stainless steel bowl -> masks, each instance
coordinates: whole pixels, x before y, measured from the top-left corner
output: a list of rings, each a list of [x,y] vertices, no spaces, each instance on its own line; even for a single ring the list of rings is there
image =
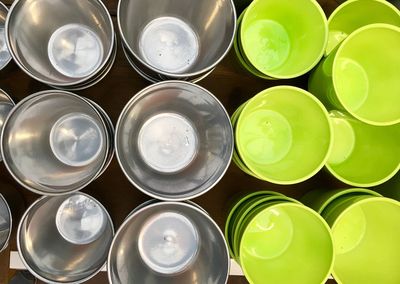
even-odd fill
[[[5,121],[8,115],[15,105],[14,101],[11,98],[6,92],[1,89],[0,90],[0,133],[2,129]],[[0,151],[0,163],[2,160],[2,156]]]
[[[163,283],[198,283],[221,284],[226,283],[229,275],[230,260],[225,240],[219,228],[206,212],[190,204],[175,202],[159,202],[150,204],[136,211],[127,218],[116,234],[111,247],[108,258],[108,276],[110,284],[146,283],[150,284]]]
[[[8,9],[1,1],[0,4],[0,70],[1,70],[10,62],[12,58],[8,49],[6,42],[6,33],[5,28],[6,18],[8,13]]]
[[[12,216],[11,211],[7,202],[4,197],[0,193],[0,252],[1,252],[8,246],[8,242],[10,238],[12,229]]]
[[[148,77],[157,79],[157,81],[176,79],[191,81],[208,73],[221,61],[228,52],[232,45],[236,28],[236,11],[232,0],[206,0],[202,1],[162,0],[145,1],[137,0],[120,0],[118,7],[118,25],[123,42],[130,55],[130,59],[137,68]]]
[[[191,199],[207,192],[220,180],[225,173],[230,163],[233,149],[233,133],[228,114],[221,103],[209,92],[203,88],[191,83],[180,81],[167,81],[150,86],[143,90],[128,102],[121,114],[116,127],[116,154],[121,167],[130,182],[143,192],[157,199],[174,201]]]
[[[58,87],[66,87],[79,84],[87,81],[94,77],[108,62],[113,52],[114,38],[114,32],[111,17],[103,3],[99,0],[70,0],[66,2],[62,0],[18,0],[13,3],[6,21],[6,34],[7,44],[12,56],[19,66],[30,76],[44,83]]]
[[[99,175],[106,165],[110,141],[107,126],[101,114],[86,100],[74,94],[63,91],[44,91],[29,96],[16,105],[9,115],[4,125],[1,138],[1,149],[5,165],[11,174],[22,186],[36,193],[46,195],[61,195],[82,189]]]
[[[82,283],[88,280],[97,274],[105,264],[114,233],[112,221],[107,211],[97,200],[83,193],[54,197],[44,197],[38,200],[29,207],[20,221],[17,234],[17,245],[20,256],[24,264],[33,275],[42,281],[49,283],[75,283]],[[68,199],[77,195],[84,196],[90,201],[92,206],[95,206],[104,213],[106,223],[101,235],[90,243],[78,245],[64,238],[56,224],[57,214],[62,204]],[[86,224],[83,221],[79,224]]]

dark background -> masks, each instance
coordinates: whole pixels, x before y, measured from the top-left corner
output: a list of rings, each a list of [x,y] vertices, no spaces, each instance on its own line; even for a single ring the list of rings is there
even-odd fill
[[[227,173],[218,185],[205,195],[193,200],[208,211],[222,229],[230,205],[235,196],[241,193],[259,190],[275,190],[292,197],[299,198],[306,192],[317,187],[334,188],[342,186],[323,170],[309,181],[293,186],[279,186],[258,180],[245,174],[232,163]],[[269,81],[257,78],[243,71],[236,61],[233,49],[210,76],[203,80],[198,84],[206,88],[218,97],[227,109],[230,115],[242,103],[261,91],[271,86],[288,84],[298,86],[306,89],[308,75],[292,80]],[[110,116],[115,125],[121,111],[127,102],[139,91],[150,84],[141,77],[133,70],[125,59],[118,40],[118,53],[116,61],[110,73],[98,84],[86,90],[75,93],[91,99],[100,104]],[[120,225],[129,212],[139,204],[149,199],[126,180],[115,158],[107,171],[83,191],[97,198],[110,212],[116,228]],[[0,256],[0,283],[7,283],[9,278],[16,272],[8,269],[9,265],[9,254],[10,250],[16,251],[15,234],[17,225],[22,213],[38,196],[20,187],[9,174],[2,163],[0,163],[0,191],[6,198],[12,207],[14,228],[9,247]],[[5,69],[0,72],[0,87],[17,101],[37,91],[51,88],[33,80],[20,70],[12,61]],[[116,22],[118,0],[103,0],[114,20],[115,31],[118,33]],[[337,7],[340,0],[318,0],[328,16]],[[108,283],[106,273],[101,273],[87,283],[99,284]],[[247,283],[244,277],[230,277],[229,284]],[[7,0],[2,2],[9,6],[13,1]],[[238,7],[239,12],[244,7],[241,3]],[[329,283],[336,283],[330,279]],[[396,4],[400,2],[395,0]]]

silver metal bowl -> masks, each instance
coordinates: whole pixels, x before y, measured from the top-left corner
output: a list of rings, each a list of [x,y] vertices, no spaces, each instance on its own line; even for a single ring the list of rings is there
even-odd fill
[[[0,70],[1,70],[10,62],[12,58],[8,49],[6,42],[6,33],[5,28],[6,18],[8,13],[8,9],[1,1],[0,4]]]
[[[207,213],[193,205],[187,203],[171,202],[160,202],[149,204],[137,210],[127,218],[116,234],[111,247],[108,258],[108,276],[110,284],[149,283],[171,283],[198,283],[221,284],[226,283],[229,275],[230,260],[225,240],[222,233],[216,224]]]
[[[14,101],[12,99],[6,92],[1,89],[0,90],[0,133],[2,129],[5,121],[8,115],[15,105]],[[2,160],[2,156],[0,152],[0,163]]]
[[[83,193],[54,197],[44,197],[38,200],[29,207],[20,221],[17,234],[17,245],[20,256],[24,264],[33,275],[42,281],[49,283],[77,284],[85,282],[97,274],[106,263],[108,253],[114,234],[114,230],[112,221],[107,211],[97,200]],[[57,222],[57,217],[64,202],[79,195],[85,197],[90,204],[91,208],[95,207],[103,213],[105,225],[102,229],[102,233],[94,240],[85,244],[77,244],[70,241],[61,234]],[[79,225],[86,224],[86,226],[90,226],[87,221],[80,219]],[[76,222],[67,224],[76,230]],[[78,204],[79,208],[86,207],[86,204]],[[79,212],[79,216],[85,216],[83,212]]]
[[[4,197],[0,193],[0,252],[1,252],[8,246],[8,242],[10,238],[12,229],[12,216],[11,211],[7,202]]]
[[[143,192],[157,199],[174,201],[191,199],[207,192],[220,180],[225,173],[230,163],[233,150],[233,133],[228,114],[221,103],[209,92],[203,88],[191,83],[180,81],[168,81],[155,84],[141,91],[128,102],[121,114],[116,127],[116,137],[115,144],[117,157],[121,167],[130,182]]]
[[[67,87],[85,82],[96,76],[107,64],[113,52],[114,40],[114,31],[111,17],[103,3],[99,0],[70,0],[66,2],[62,0],[18,0],[13,3],[6,21],[6,36],[7,44],[12,56],[18,65],[29,75],[39,81],[57,87]]]
[[[130,56],[129,60],[147,77],[157,78],[157,81],[178,79],[192,81],[196,78],[200,78],[211,71],[227,54],[232,45],[236,28],[236,11],[232,0],[206,0],[202,1],[162,0],[143,1],[139,0],[120,0],[118,7],[118,25],[123,42]]]
[[[82,189],[99,175],[106,165],[110,149],[110,136],[108,132],[106,121],[93,105],[86,100],[72,93],[54,90],[40,92],[29,96],[16,105],[9,115],[4,125],[1,138],[1,150],[6,167],[17,182],[29,190],[39,194],[48,195],[59,195],[73,192]]]

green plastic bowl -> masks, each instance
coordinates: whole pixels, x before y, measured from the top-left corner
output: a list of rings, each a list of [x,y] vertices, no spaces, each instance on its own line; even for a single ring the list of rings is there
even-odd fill
[[[232,224],[233,224],[232,220],[236,220],[235,219],[240,208],[242,204],[246,202],[247,200],[256,198],[260,196],[283,196],[283,195],[277,192],[267,191],[258,191],[246,195],[242,197],[236,202],[235,202],[233,207],[230,210],[225,224],[225,228],[224,233],[225,233],[225,237],[228,243],[228,246],[231,256],[233,256],[232,245],[229,241],[233,238],[231,233],[232,229]]]
[[[272,79],[271,77],[267,76],[260,72],[249,62],[244,53],[241,46],[240,39],[240,34],[237,32],[235,35],[234,42],[233,44],[235,53],[239,63],[244,69],[253,75],[264,79]],[[243,18],[244,12],[239,16],[239,17],[237,21],[237,30],[239,30]]]
[[[322,9],[316,0],[254,0],[245,11],[238,33],[240,33],[240,42],[246,57],[253,66],[262,73],[270,77],[280,79],[297,77],[306,73],[312,69],[319,61],[322,57],[326,47],[328,35],[327,19]]]
[[[258,209],[272,203],[276,203],[291,202],[301,204],[297,200],[290,198],[286,196],[266,196],[257,198],[250,202],[247,202],[240,210],[237,215],[236,219],[233,224],[232,230],[233,240],[233,249],[234,255],[238,260],[239,254],[239,247],[242,234],[244,229],[244,225],[249,216],[253,216]]]
[[[358,187],[370,187],[382,184],[394,176],[400,170],[400,124],[389,126],[375,126],[364,123],[337,111],[331,111],[330,117],[333,127],[333,147],[326,166],[330,173],[343,182],[350,185]]]
[[[331,149],[331,126],[327,112],[323,105],[311,94],[301,89],[290,86],[278,86],[263,91],[248,101],[238,119],[235,131],[236,148],[241,159],[250,171],[262,179],[277,184],[293,184],[302,182],[316,174],[325,164]]]
[[[311,209],[302,205],[290,202],[270,205],[258,214],[248,223],[243,233],[240,244],[240,263],[247,280],[253,284],[263,283],[286,284],[296,284],[325,283],[329,276],[332,268],[334,258],[333,243],[329,227],[319,214]]]
[[[338,98],[347,111],[360,120],[370,124],[379,125],[392,125],[400,122],[400,109],[399,74],[400,58],[399,54],[400,46],[400,28],[391,25],[383,24],[375,24],[363,27],[350,35],[343,43],[338,50],[333,65],[333,81]]]
[[[233,249],[235,254],[234,258],[239,265],[240,263],[240,246],[241,238],[247,226],[251,221],[256,216],[266,208],[277,204],[289,202],[290,201],[283,200],[277,201],[279,200],[275,201],[268,202],[261,204],[243,218],[243,220],[238,226],[237,231],[235,236],[234,234],[234,244]]]
[[[326,56],[332,51],[349,35],[354,31],[364,26],[375,23],[383,23],[400,26],[400,11],[393,5],[386,1],[378,0],[348,0],[339,6],[330,16],[328,20],[328,26],[329,30],[328,39],[328,43],[326,51]]]
[[[336,256],[333,271],[333,276],[338,283],[345,284],[374,283],[396,284],[400,283],[400,271],[399,267],[400,247],[399,236],[400,238],[400,203],[392,199],[380,197],[372,197],[366,198],[361,197],[351,199],[346,203],[336,209],[326,220],[331,225],[334,242]]]
[[[233,150],[233,154],[232,159],[233,161],[236,165],[238,167],[244,172],[247,174],[252,176],[258,179],[262,179],[250,171],[247,167],[243,162],[240,157],[238,151],[237,153],[236,144]],[[239,116],[244,107],[247,103],[248,102],[245,102],[235,111],[231,118],[231,122],[233,127],[234,130]]]

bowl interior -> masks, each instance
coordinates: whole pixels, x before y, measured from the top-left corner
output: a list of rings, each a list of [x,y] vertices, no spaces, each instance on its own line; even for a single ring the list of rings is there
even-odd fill
[[[267,281],[273,283],[323,283],[328,278],[333,262],[333,249],[332,238],[328,226],[317,213],[301,205],[293,203],[281,203],[264,209],[250,221],[243,234],[240,247],[240,261],[246,275],[251,282],[255,283]]]
[[[84,280],[94,275],[105,264],[113,236],[113,227],[110,221],[107,222],[105,229],[99,239],[84,245],[76,245],[65,240],[59,233],[56,226],[56,214],[59,207],[67,197],[47,197],[40,200],[32,206],[21,221],[19,229],[18,241],[19,251],[24,261],[32,271],[41,277],[49,281],[64,283],[69,283]]]
[[[91,42],[86,42],[82,39],[94,38],[98,41],[99,47],[102,51],[98,57],[99,65],[95,70],[99,70],[107,61],[111,53],[113,45],[113,28],[110,17],[107,11],[100,1],[94,0],[83,1],[73,0],[67,2],[60,0],[35,0],[31,1],[21,0],[14,4],[9,17],[7,27],[7,35],[12,54],[14,58],[27,72],[41,81],[53,85],[65,85],[76,84],[91,77],[96,72],[94,71],[90,74],[82,73],[81,77],[75,78],[59,72],[55,65],[51,61],[48,48],[50,40],[57,30],[68,25],[79,25],[86,28],[84,32],[78,35],[77,31],[72,31],[70,35],[72,38],[76,37],[76,47],[84,49],[93,47]],[[74,54],[71,50],[71,46],[61,46],[62,50],[59,55],[64,59],[60,61],[60,64],[71,64],[63,62],[64,60],[69,62]],[[64,68],[74,68],[77,66],[71,66],[65,65]],[[79,54],[79,50],[74,53],[76,58]],[[86,60],[87,58],[80,58]]]
[[[362,283],[362,281],[382,281],[386,283],[398,283],[400,280],[400,275],[396,261],[400,249],[400,245],[396,237],[400,231],[400,223],[397,221],[400,216],[400,204],[396,201],[384,198],[372,197],[355,203],[346,209],[336,220],[332,227],[336,256],[333,272],[335,278],[342,283]],[[373,263],[370,262],[371,259],[375,259]]]
[[[331,119],[334,133],[333,148],[327,163],[328,170],[341,180],[349,184],[362,187],[372,186],[383,183],[395,174],[400,167],[400,147],[396,141],[400,138],[400,124],[389,126],[375,126],[364,123],[350,117],[338,115],[331,113]],[[368,155],[368,159],[364,158]],[[379,167],[375,166],[379,163]]]
[[[86,101],[74,95],[52,91],[38,95],[34,95],[20,103],[14,109],[4,127],[2,144],[3,158],[7,167],[18,182],[30,189],[43,194],[60,194],[79,189],[94,179],[103,167],[108,152],[107,129],[99,113]],[[76,143],[74,135],[79,135],[81,140]],[[83,159],[84,163],[80,163],[78,159]]]
[[[187,83],[169,82],[155,85],[141,92],[130,101],[121,115],[116,131],[116,148],[119,161],[125,173],[132,183],[146,193],[159,198],[172,200],[185,199],[201,194],[211,188],[224,174],[231,160],[233,145],[233,138],[232,129],[229,118],[223,107],[214,96],[198,86]],[[156,145],[150,154],[155,153],[162,153],[162,162],[166,161],[176,167],[176,171],[166,171],[157,168],[161,163],[161,154],[154,159],[149,158],[145,145]],[[165,121],[176,117],[185,122],[188,126],[185,135],[177,134],[174,124],[163,125]],[[151,129],[149,136],[155,135],[157,139],[150,138],[150,142],[144,143],[146,135],[141,135],[157,118],[162,127]],[[186,154],[195,151],[195,155],[180,157],[182,149]],[[167,148],[172,151],[162,151]],[[187,164],[180,163],[185,160]],[[183,145],[180,141],[184,141]]]
[[[190,1],[168,0],[155,0],[150,2],[137,0],[125,0],[120,2],[119,11],[119,22],[121,32],[131,52],[143,62],[162,72],[167,72],[172,74],[193,73],[200,72],[204,69],[214,65],[220,60],[230,47],[234,35],[236,19],[235,9],[231,1],[220,0]]]
[[[189,205],[173,203],[160,203],[151,205],[134,213],[125,222],[117,234],[110,251],[108,263],[108,272],[110,282],[115,284],[124,283],[183,283],[192,283],[197,280],[200,283],[208,283],[212,284],[225,283],[229,273],[229,259],[224,238],[222,234],[214,222],[201,210]],[[188,219],[196,229],[198,234],[198,251],[192,263],[183,271],[177,274],[165,274],[156,272],[146,265],[142,258],[138,243],[141,233],[148,221],[165,213],[172,213],[181,215]],[[160,229],[159,236],[155,233],[154,237],[162,240],[164,231]],[[196,280],[193,280],[193,275],[196,275]],[[175,230],[172,226],[170,229]]]
[[[261,72],[272,77],[279,78],[285,78],[298,76],[305,73],[315,66],[322,56],[326,46],[328,30],[326,17],[322,9],[316,1],[302,0],[294,2],[287,0],[278,0],[274,1],[260,0],[255,0],[246,10],[240,29],[241,42],[244,52],[251,63]]]
[[[326,160],[331,146],[331,128],[327,112],[320,102],[310,94],[300,89],[282,86],[265,90],[250,100],[244,108],[239,118],[235,131],[236,145],[240,156],[248,168],[258,176],[279,183],[294,183],[312,176],[322,167]]]
[[[341,103],[346,110],[359,119],[371,124],[380,125],[385,125],[394,124],[400,122],[400,110],[397,106],[399,103],[397,74],[400,61],[397,51],[400,46],[400,28],[391,25],[383,24],[376,24],[367,26],[355,32],[345,40],[337,52],[334,60],[332,73],[334,86],[337,95]],[[382,42],[386,42],[384,50],[381,45]]]
[[[337,45],[355,30],[366,25],[376,23],[385,23],[400,26],[400,13],[398,9],[390,3],[385,1],[375,0],[359,1],[361,0],[353,0],[351,1],[346,1],[335,10],[331,15],[328,20],[329,36],[327,49],[326,53],[328,54],[335,49]]]

